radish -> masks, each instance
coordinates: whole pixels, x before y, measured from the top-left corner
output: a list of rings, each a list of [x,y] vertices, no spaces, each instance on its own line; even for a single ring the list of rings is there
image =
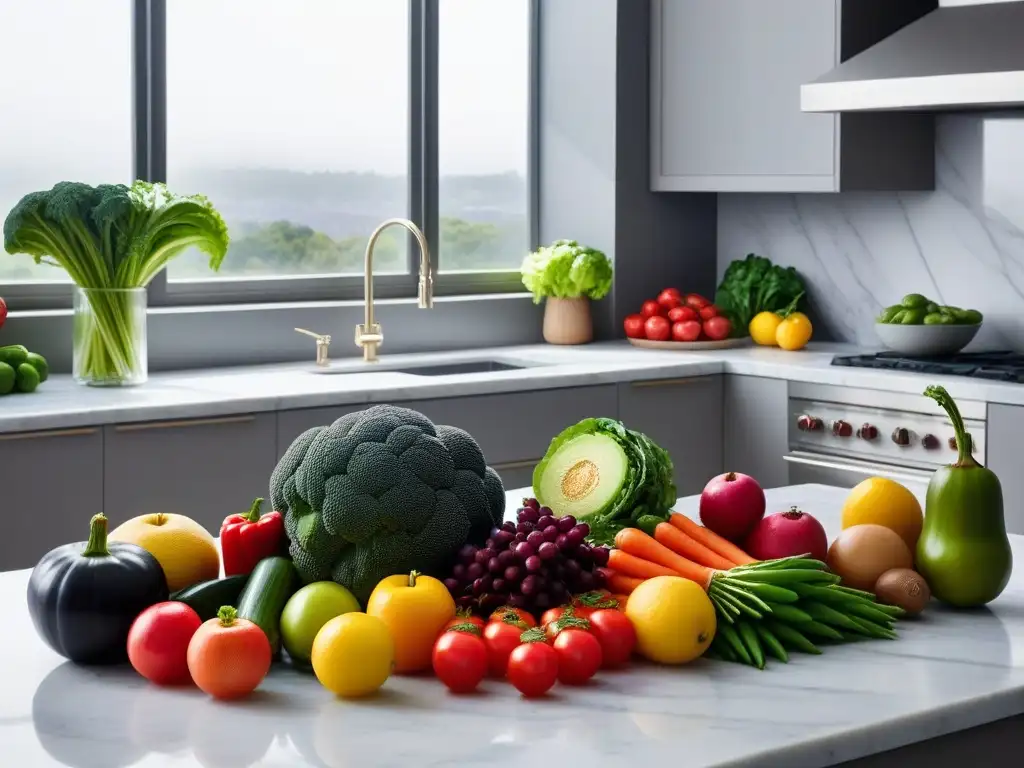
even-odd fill
[[[702,524],[715,533],[735,543],[743,539],[764,516],[766,502],[763,490],[754,478],[737,472],[729,472],[718,476],[709,481],[701,495],[699,505],[699,513]]]
[[[811,515],[792,507],[789,511],[768,515],[758,522],[746,539],[743,548],[750,556],[760,560],[766,560],[801,555],[808,555],[813,558],[825,562],[828,554],[828,540],[825,530],[819,521]]]

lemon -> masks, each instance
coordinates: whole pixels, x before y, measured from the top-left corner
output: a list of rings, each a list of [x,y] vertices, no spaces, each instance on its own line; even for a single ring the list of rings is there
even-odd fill
[[[748,326],[748,330],[752,339],[756,344],[766,346],[776,346],[776,332],[778,327],[783,320],[778,314],[770,311],[762,311],[755,316],[750,322]]]
[[[850,491],[844,503],[841,522],[842,529],[863,524],[877,524],[893,530],[904,540],[911,552],[914,552],[923,527],[923,512],[919,501],[911,491],[896,481],[881,477],[871,477],[861,482]]]
[[[803,348],[811,339],[813,327],[807,316],[799,312],[794,312],[788,316],[781,322],[776,330],[776,342],[783,350],[794,351]]]
[[[390,675],[394,664],[395,650],[393,638],[384,621],[360,612],[350,612],[331,619],[324,624],[314,639],[311,655],[311,661],[314,673],[323,686],[338,696],[349,698],[368,695],[379,689]]]
[[[664,664],[683,664],[698,658],[707,650],[715,635],[716,621],[714,606],[702,588],[694,582],[676,576],[660,576],[646,580],[631,593],[625,610],[636,631],[638,652],[647,659]]]

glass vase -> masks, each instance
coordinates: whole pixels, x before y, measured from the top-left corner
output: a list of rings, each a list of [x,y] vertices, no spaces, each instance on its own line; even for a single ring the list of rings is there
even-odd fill
[[[121,289],[100,289],[76,287],[74,293],[72,377],[79,383],[94,386],[130,386],[144,383],[148,376],[147,347],[147,292],[145,288]]]

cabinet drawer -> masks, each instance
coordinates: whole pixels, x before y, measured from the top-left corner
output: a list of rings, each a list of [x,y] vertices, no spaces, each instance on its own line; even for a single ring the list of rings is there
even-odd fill
[[[254,497],[268,495],[269,479],[276,461],[276,420],[274,414],[247,414],[213,418],[114,425],[105,428],[104,467],[106,511],[114,525],[137,515],[155,512],[180,513],[195,519],[216,534],[225,515],[247,509]]]
[[[0,571],[33,567],[41,556],[56,546],[87,539],[90,517],[103,510],[103,433],[100,427],[85,428],[0,435],[0,465],[4,479],[3,502],[5,533],[0,539]]]

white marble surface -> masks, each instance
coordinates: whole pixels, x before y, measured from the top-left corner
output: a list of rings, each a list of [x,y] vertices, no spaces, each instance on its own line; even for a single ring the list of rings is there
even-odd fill
[[[718,263],[720,275],[729,262],[756,251],[780,264],[795,266],[807,282],[815,316],[835,339],[865,345],[877,345],[873,322],[881,308],[897,302],[907,292],[921,292],[948,303],[980,309],[987,317],[981,332],[969,348],[1013,348],[1024,353],[1024,149],[1024,112],[996,115],[944,115],[937,118],[936,191],[794,195],[720,195],[718,211]]]
[[[366,364],[349,358],[334,365],[356,373],[316,374],[312,363],[157,373],[141,388],[103,389],[78,386],[67,375],[52,376],[36,393],[0,399],[0,433],[139,421],[190,418],[323,406],[376,403],[601,384],[626,381],[732,373],[918,394],[930,383],[943,383],[956,398],[1024,406],[1024,385],[951,377],[925,377],[921,375],[832,366],[833,355],[865,351],[851,345],[814,343],[799,352],[751,347],[728,350],[684,353],[636,349],[623,340],[570,348],[545,345],[390,356],[375,373],[363,373]],[[529,366],[519,370],[440,376],[417,376],[385,370],[394,367],[483,359],[503,360]]]
[[[622,673],[601,673],[590,686],[574,689],[556,686],[548,700],[525,702],[506,682],[486,681],[479,696],[450,696],[434,679],[390,678],[378,696],[362,702],[337,701],[312,678],[286,668],[275,668],[252,699],[232,704],[215,703],[197,691],[156,689],[127,669],[84,669],[63,662],[34,635],[25,606],[26,571],[0,574],[0,596],[8,607],[0,667],[0,764],[30,768],[69,766],[76,768],[248,768],[339,768],[345,766],[624,765],[812,768],[861,757],[1024,712],[1024,576],[1017,574],[989,611],[959,613],[932,606],[921,620],[900,622],[898,641],[876,641],[830,648],[818,658],[796,654],[788,665],[774,663],[764,671],[704,659],[682,668],[660,668],[638,663]],[[768,491],[770,511],[797,505],[819,517],[834,535],[845,490],[808,485]],[[1011,537],[1017,560],[1024,554],[1024,537]],[[696,498],[682,499],[679,508],[694,515]],[[510,509],[524,491],[510,491]]]

